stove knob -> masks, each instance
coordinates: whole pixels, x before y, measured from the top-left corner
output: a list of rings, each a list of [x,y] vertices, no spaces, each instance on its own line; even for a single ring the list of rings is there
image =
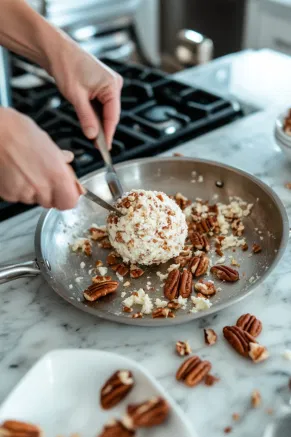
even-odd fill
[[[178,32],[177,38],[178,42],[175,52],[176,56],[179,63],[185,68],[192,66],[203,64],[210,61],[213,56],[213,44],[212,40],[206,37],[199,33],[189,29],[184,29]]]

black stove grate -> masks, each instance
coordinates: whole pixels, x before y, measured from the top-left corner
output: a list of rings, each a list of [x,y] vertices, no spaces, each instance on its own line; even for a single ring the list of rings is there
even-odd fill
[[[139,157],[153,156],[186,141],[227,123],[244,115],[238,103],[228,101],[207,92],[170,79],[160,71],[135,65],[126,65],[112,60],[102,59],[106,64],[123,76],[124,82],[121,99],[121,118],[113,141],[112,156],[115,163]],[[99,168],[103,165],[100,153],[94,147],[83,135],[73,106],[64,99],[53,84],[48,82],[38,86],[24,89],[14,85],[12,90],[13,104],[16,109],[32,117],[52,138],[61,148],[71,150],[75,155],[73,167],[79,177]],[[23,205],[14,205],[1,201],[0,206],[0,221],[5,219],[24,209]],[[16,78],[27,72],[17,65],[17,57],[12,57],[13,69]]]

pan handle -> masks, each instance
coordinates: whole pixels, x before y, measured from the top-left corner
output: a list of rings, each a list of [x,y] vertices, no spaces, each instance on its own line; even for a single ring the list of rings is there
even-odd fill
[[[0,267],[0,284],[3,284],[10,281],[21,278],[26,277],[36,276],[40,274],[40,270],[36,261],[28,261],[21,263],[8,265],[6,266]]]

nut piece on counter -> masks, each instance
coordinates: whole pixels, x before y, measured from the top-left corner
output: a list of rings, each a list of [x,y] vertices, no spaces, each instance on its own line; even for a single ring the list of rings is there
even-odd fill
[[[3,422],[0,427],[0,436],[7,437],[40,437],[43,435],[42,431],[38,426],[27,423],[14,420],[8,420],[4,422]]]
[[[269,353],[266,347],[263,346],[258,344],[259,343],[252,343],[252,341],[249,345],[249,355],[251,359],[252,359],[254,363],[258,363],[263,361],[267,359],[269,357]]]
[[[241,316],[240,316],[235,325],[246,331],[254,337],[256,337],[261,333],[262,329],[262,322],[253,315],[252,315],[248,313]]]
[[[205,343],[210,346],[215,344],[217,341],[217,335],[215,331],[213,329],[209,328],[208,329],[204,329],[204,335]]]
[[[111,422],[105,425],[102,431],[98,436],[99,437],[131,437],[135,436],[135,431],[127,428],[121,421],[115,420],[113,419]]]
[[[239,421],[240,419],[240,415],[237,413],[233,413],[232,415],[232,419],[235,421]]]
[[[198,356],[194,356],[189,358],[185,361],[183,363],[178,370],[176,374],[176,378],[177,380],[185,383],[188,387],[193,387],[199,384],[211,370],[211,363],[207,361],[202,361]]]
[[[119,283],[116,281],[107,281],[103,282],[90,285],[83,293],[84,298],[88,301],[93,302],[99,299],[100,298],[112,293],[115,292],[118,287]]]
[[[260,392],[258,390],[254,390],[251,395],[251,405],[253,408],[257,408],[261,406],[262,400]]]
[[[112,375],[105,383],[101,390],[100,397],[100,401],[102,408],[107,410],[112,408],[125,398],[131,390],[133,388],[134,382],[133,376],[131,372],[127,370],[119,370]]]
[[[234,282],[238,280],[239,280],[239,273],[237,270],[233,269],[230,267],[222,265],[216,265],[211,268],[211,273],[219,279],[223,281],[230,282]]]
[[[212,386],[221,380],[220,379],[220,378],[213,376],[215,375],[207,374],[204,379],[204,384],[208,386]]]
[[[227,326],[223,328],[223,333],[225,338],[234,349],[241,355],[245,357],[249,356],[250,347],[250,343],[254,343],[255,345],[256,341],[255,338],[252,336],[247,332],[236,326]]]
[[[176,344],[176,351],[179,356],[183,357],[189,355],[192,351],[192,350],[188,342],[187,341],[185,342],[181,341],[177,341]]]
[[[128,425],[129,428],[139,428],[156,426],[160,425],[165,422],[169,414],[170,408],[167,402],[163,398],[159,397],[155,397],[139,404],[134,404],[128,405],[127,410],[127,415],[124,421],[125,425]]]
[[[232,432],[232,427],[230,426],[224,428],[224,433],[227,434]]]

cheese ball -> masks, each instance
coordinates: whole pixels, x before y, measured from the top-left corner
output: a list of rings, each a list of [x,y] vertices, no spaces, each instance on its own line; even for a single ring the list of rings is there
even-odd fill
[[[107,222],[107,229],[110,242],[114,248],[126,263],[148,265],[164,263],[174,257],[178,256],[184,247],[187,234],[187,226],[185,217],[178,205],[163,192],[138,190],[132,190],[117,201],[115,207],[123,214],[119,218],[115,213],[111,213],[108,217]]]

